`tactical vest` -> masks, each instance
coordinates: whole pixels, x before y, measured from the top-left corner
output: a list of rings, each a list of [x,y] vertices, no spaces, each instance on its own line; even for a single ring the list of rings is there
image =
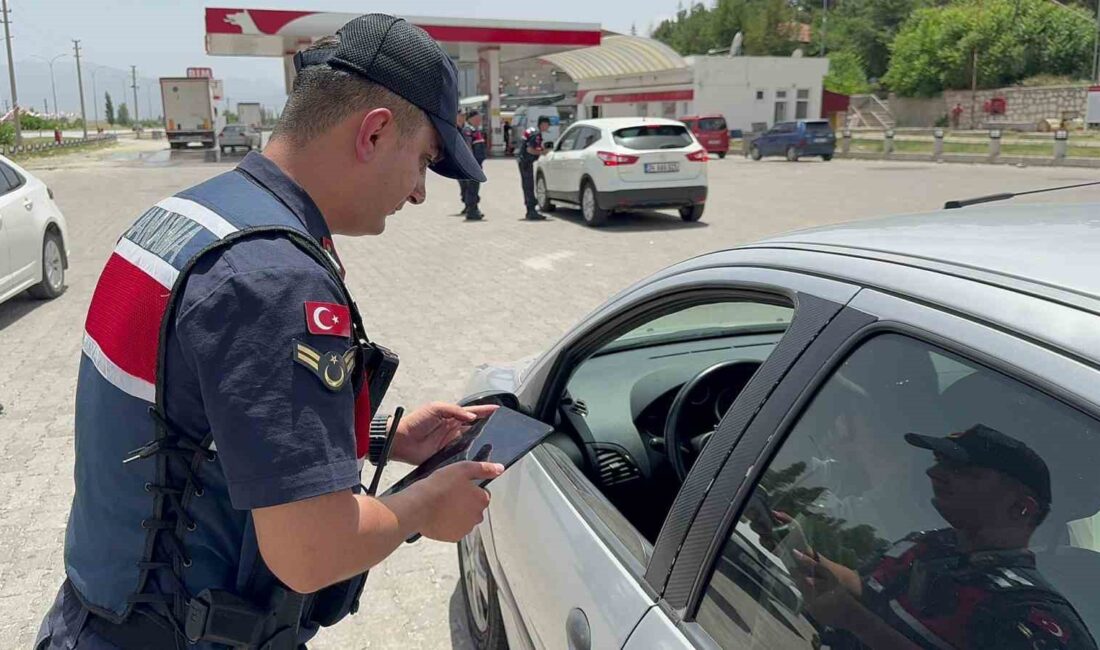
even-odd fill
[[[245,612],[250,607],[262,615],[272,607],[271,595],[282,588],[260,559],[251,513],[230,509],[226,481],[211,434],[201,441],[175,430],[164,414],[165,342],[188,274],[200,259],[245,238],[272,233],[285,237],[330,272],[351,310],[357,359],[353,390],[358,391],[356,422],[368,421],[373,414],[363,386],[364,355],[371,348],[335,257],[317,244],[294,213],[276,197],[237,171],[230,171],[154,205],[120,238],[99,279],[89,310],[83,340],[76,400],[76,490],[66,537],[65,562],[67,575],[87,610],[116,624],[147,617],[132,615],[137,607],[173,621],[177,636],[189,622],[188,635],[210,643],[218,635],[199,634],[204,623],[202,610],[218,598]],[[302,604],[307,627],[331,624],[355,610],[365,575],[326,589]],[[200,524],[217,518],[222,536],[202,541],[213,527]],[[229,548],[223,557],[201,557],[191,551]],[[357,452],[365,456],[366,444],[357,433]],[[248,628],[246,617],[236,622]]]

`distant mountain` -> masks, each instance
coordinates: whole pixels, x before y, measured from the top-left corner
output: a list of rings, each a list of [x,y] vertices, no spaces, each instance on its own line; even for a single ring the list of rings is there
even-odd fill
[[[93,120],[97,109],[100,119],[104,119],[104,93],[109,92],[116,107],[124,101],[132,110],[133,100],[130,71],[82,61],[82,68],[87,117]],[[39,59],[16,61],[17,91],[21,105],[43,111],[47,105],[51,113],[55,111],[49,64]],[[234,78],[224,79],[224,89],[234,111],[238,102],[260,102],[265,108],[281,112],[286,96],[281,84],[273,83],[266,79]],[[63,112],[79,115],[80,110],[75,63],[68,57],[56,61],[53,66],[57,102]],[[138,75],[138,115],[143,119],[150,115],[155,117],[163,114],[158,79]],[[6,112],[11,103],[7,65],[0,65],[0,104]],[[97,105],[93,110],[93,70]]]

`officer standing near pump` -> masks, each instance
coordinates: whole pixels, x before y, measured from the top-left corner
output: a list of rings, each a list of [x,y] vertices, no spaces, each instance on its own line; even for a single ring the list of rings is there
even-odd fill
[[[459,179],[458,183],[460,191],[460,200],[463,204],[463,208],[459,213],[459,215],[465,215],[467,210],[465,205],[466,201],[466,182]],[[464,128],[466,124],[466,115],[464,111],[458,110],[456,118],[456,127],[460,132],[464,132]]]
[[[534,163],[543,153],[543,134],[550,128],[550,121],[548,117],[543,116],[538,118],[537,128],[529,128],[525,130],[523,140],[517,148],[517,158],[523,191],[526,210],[525,219],[530,220],[544,220],[547,218],[536,210],[537,206],[537,201],[534,190]]]
[[[481,167],[487,155],[487,143],[483,127],[481,114],[476,110],[471,110],[466,116],[466,124],[463,129],[463,135],[469,145],[475,159]],[[483,214],[479,208],[480,195],[479,197],[480,182],[474,181],[464,181],[465,189],[464,202],[465,206],[464,210],[467,221],[482,220]]]
[[[237,648],[298,649],[318,631],[357,610],[366,572],[415,534],[455,543],[481,521],[490,495],[475,483],[501,474],[498,464],[463,462],[443,468],[398,494],[379,498],[360,492],[362,462],[377,459],[386,428],[396,429],[391,457],[418,465],[494,407],[463,408],[439,402],[412,412],[398,424],[375,412],[396,367],[395,355],[369,339],[344,280],[331,235],[377,235],[404,205],[424,203],[426,169],[457,180],[485,180],[479,166],[453,123],[457,110],[456,69],[449,56],[424,31],[392,16],[373,14],[357,18],[294,58],[299,75],[265,153],[250,153],[237,168],[157,203],[124,232],[102,273],[88,311],[77,385],[75,424],[75,492],[66,535],[65,580],[41,627],[35,649]],[[367,314],[409,305],[369,304]]]

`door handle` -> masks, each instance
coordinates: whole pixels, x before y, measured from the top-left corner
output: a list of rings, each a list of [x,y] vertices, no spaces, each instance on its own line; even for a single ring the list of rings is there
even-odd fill
[[[24,199],[24,205],[25,209],[29,211],[33,209],[34,205],[34,203],[28,199]]]
[[[591,650],[591,629],[587,618],[583,610],[574,607],[570,612],[566,621],[567,635],[567,646],[568,650]]]

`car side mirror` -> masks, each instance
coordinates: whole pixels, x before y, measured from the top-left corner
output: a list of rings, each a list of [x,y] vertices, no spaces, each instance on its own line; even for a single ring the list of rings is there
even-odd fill
[[[522,410],[518,397],[511,392],[490,390],[477,393],[464,397],[458,402],[459,406],[464,407],[493,404],[514,410]]]

